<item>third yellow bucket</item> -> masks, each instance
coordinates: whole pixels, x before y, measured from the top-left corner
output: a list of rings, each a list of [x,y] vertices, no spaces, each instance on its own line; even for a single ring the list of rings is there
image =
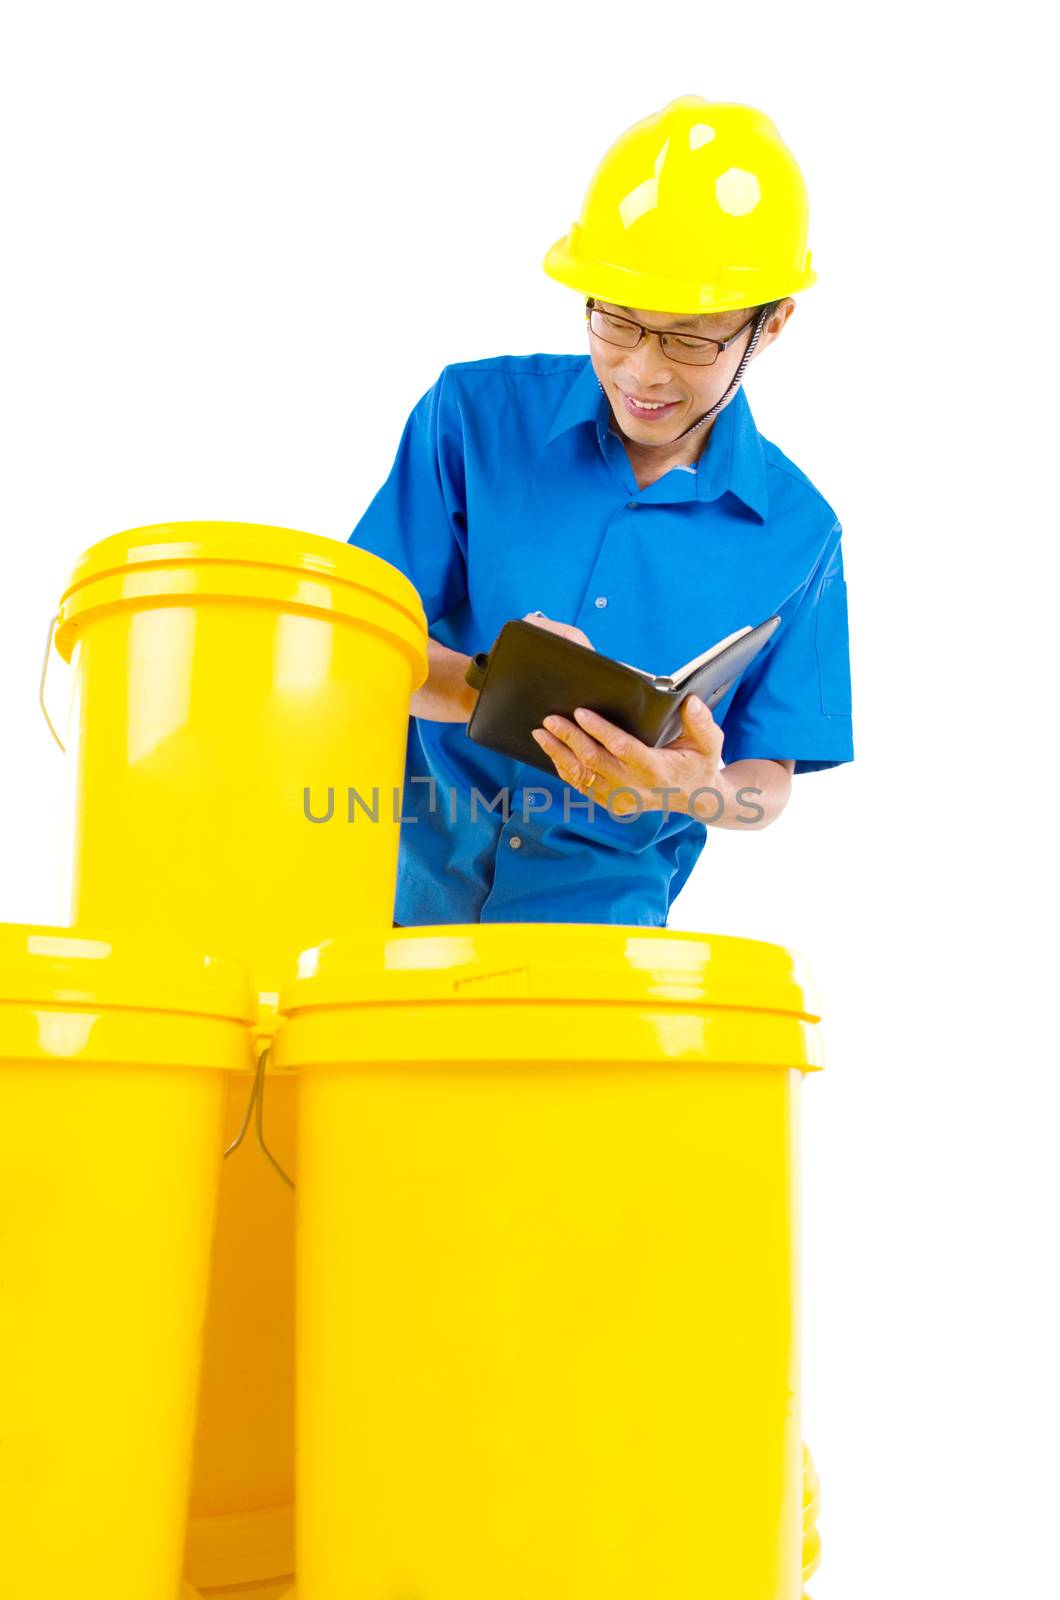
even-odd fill
[[[303,953],[297,978],[282,991],[275,1063],[298,1074],[297,1301],[298,1600],[492,1600],[514,1594],[561,1600],[798,1600],[804,1564],[798,1293],[799,1091],[803,1073],[821,1066],[818,1008],[802,958],[783,947],[751,940],[619,926],[496,924],[420,928],[324,943]]]

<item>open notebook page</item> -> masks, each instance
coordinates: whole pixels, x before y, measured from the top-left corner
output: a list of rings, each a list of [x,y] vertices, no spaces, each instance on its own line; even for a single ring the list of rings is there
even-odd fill
[[[719,641],[701,654],[690,661],[667,679],[664,675],[652,673],[636,667],[631,668],[647,678],[669,684],[676,687],[695,671],[739,638],[752,631],[751,625],[747,625]],[[628,663],[620,663],[629,667]]]

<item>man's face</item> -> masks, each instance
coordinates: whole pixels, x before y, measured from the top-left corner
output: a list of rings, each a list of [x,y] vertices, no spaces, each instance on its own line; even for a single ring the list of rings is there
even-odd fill
[[[604,312],[637,321],[652,330],[725,339],[749,321],[746,331],[709,366],[685,364],[664,353],[657,339],[644,337],[634,349],[611,344],[589,332],[591,362],[612,408],[618,426],[633,443],[649,448],[672,444],[697,419],[725,394],[753,335],[754,308],[724,313],[693,315],[676,315],[629,308],[597,298],[594,302]],[[756,348],[753,360],[780,329],[772,329],[779,316],[781,327],[794,303],[788,299],[772,313]],[[662,410],[637,409],[636,400],[663,404]]]

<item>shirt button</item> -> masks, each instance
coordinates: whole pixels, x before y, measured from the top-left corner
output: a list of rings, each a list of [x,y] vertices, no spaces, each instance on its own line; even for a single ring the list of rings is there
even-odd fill
[[[607,606],[608,602],[607,597],[603,596],[597,596],[594,603],[597,608],[603,608]]]
[[[637,509],[640,503],[635,501],[628,502],[628,509]]]
[[[512,835],[509,839],[509,846],[514,849],[520,848],[522,841],[520,837],[516,835]]]

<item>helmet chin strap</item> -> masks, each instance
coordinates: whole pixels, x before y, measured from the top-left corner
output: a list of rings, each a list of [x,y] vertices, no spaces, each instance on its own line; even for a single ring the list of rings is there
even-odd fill
[[[702,425],[711,418],[724,406],[739,387],[744,371],[754,352],[767,318],[774,307],[766,305],[759,314],[746,350],[728,389],[715,405],[676,437],[682,438]]]

